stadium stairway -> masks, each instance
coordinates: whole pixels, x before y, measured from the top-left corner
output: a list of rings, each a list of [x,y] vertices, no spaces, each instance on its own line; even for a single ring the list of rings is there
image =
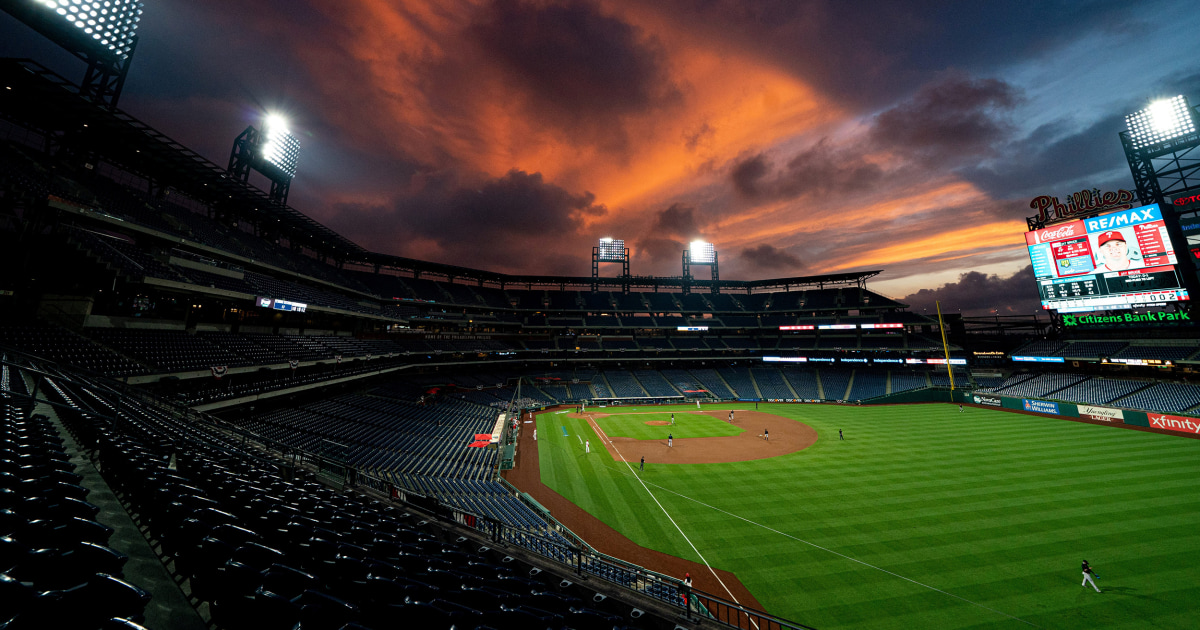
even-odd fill
[[[89,489],[88,502],[100,508],[96,519],[114,529],[107,546],[126,555],[128,559],[123,568],[124,579],[146,590],[152,597],[143,611],[146,627],[176,630],[204,630],[208,627],[199,613],[189,602],[144,535],[144,529],[135,522],[119,499],[98,471],[90,453],[79,446],[73,434],[64,427],[53,407],[41,402],[35,412],[48,417],[64,438],[64,444],[78,473],[82,475],[80,485]]]

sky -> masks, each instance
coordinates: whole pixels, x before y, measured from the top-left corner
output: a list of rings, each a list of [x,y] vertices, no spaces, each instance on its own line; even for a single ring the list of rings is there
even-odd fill
[[[712,241],[718,250],[721,278],[747,280],[882,269],[869,288],[927,310],[939,299],[950,313],[1030,315],[1039,305],[1022,235],[1031,198],[1046,193],[1064,198],[1077,190],[1133,188],[1118,138],[1125,115],[1160,97],[1183,94],[1200,103],[1199,13],[1191,2],[852,2],[792,0],[601,1],[439,0],[149,0],[120,108],[218,164],[226,164],[233,139],[269,111],[286,115],[303,146],[290,205],[371,250],[507,273],[587,276],[592,247],[601,236],[625,239],[636,275],[679,275],[682,251],[691,240]],[[82,78],[82,65],[4,14],[0,19],[0,56],[32,57],[71,79]]]

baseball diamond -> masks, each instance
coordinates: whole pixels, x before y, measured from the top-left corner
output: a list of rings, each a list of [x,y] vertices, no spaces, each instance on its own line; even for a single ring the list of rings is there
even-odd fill
[[[1194,575],[1200,556],[1200,537],[1178,533],[1200,509],[1200,495],[1185,481],[1200,472],[1200,441],[972,406],[960,415],[956,404],[869,406],[762,404],[758,412],[739,404],[737,416],[748,428],[771,426],[771,449],[791,438],[790,445],[762,456],[769,443],[725,437],[678,437],[681,428],[698,419],[723,425],[728,406],[680,417],[675,448],[668,450],[659,437],[604,437],[640,420],[645,409],[607,408],[593,414],[537,415],[538,428],[560,426],[604,442],[607,448],[583,458],[564,441],[521,442],[517,466],[507,477],[602,551],[667,574],[691,573],[697,588],[751,602],[818,628],[1137,627],[1159,617],[1167,627],[1200,591],[1200,580],[1180,589],[1179,576]],[[1105,558],[1111,600],[1082,601],[1063,585],[1077,580],[1079,554]],[[1153,557],[1142,556],[1142,539],[1148,534],[1166,545]],[[644,454],[645,472],[635,472]],[[850,437],[838,441],[839,427]],[[1154,533],[1177,532],[1166,539]],[[706,441],[722,447],[701,448]]]

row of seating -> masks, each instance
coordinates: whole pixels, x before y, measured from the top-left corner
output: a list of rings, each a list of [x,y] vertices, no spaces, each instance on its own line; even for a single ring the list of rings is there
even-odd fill
[[[991,380],[978,391],[1033,398],[1048,398],[1086,404],[1100,404],[1165,413],[1177,413],[1200,410],[1200,386],[1184,383],[1157,382],[1145,380],[1119,379],[1086,376],[1081,374],[1045,373],[1018,373],[1010,376],[1001,383],[993,385]]]
[[[100,509],[87,501],[89,490],[80,484],[82,476],[75,472],[58,431],[46,416],[30,414],[31,404],[21,396],[29,393],[21,370],[0,365],[0,476],[0,628],[109,628],[134,627],[144,620],[144,610],[151,597],[146,591],[122,578],[128,556],[107,546],[114,529],[97,521]]]
[[[212,431],[177,420],[128,398],[118,407],[93,386],[64,381],[55,385],[56,399],[76,410],[63,416],[86,448],[94,449],[108,482],[198,602],[208,602],[214,624],[226,629],[261,628],[382,628],[399,624],[432,628],[669,628],[672,623],[581,587],[466,538],[455,537],[423,517],[332,490],[279,463],[259,459]],[[507,536],[526,538],[568,560],[581,557],[578,551],[565,552],[565,539],[518,532]],[[586,569],[615,583],[640,584],[612,564],[589,562]],[[475,494],[483,501],[499,495],[511,503],[512,497],[487,484],[465,484],[454,491]],[[668,603],[671,586],[660,581],[656,589]]]
[[[1115,340],[1078,340],[1074,341],[1038,340],[1025,344],[1011,353],[1015,356],[1051,356],[1071,358],[1094,359],[1107,358],[1176,361],[1197,358],[1200,354],[1200,344],[1194,340],[1182,340],[1158,341],[1153,340],[1137,341]]]

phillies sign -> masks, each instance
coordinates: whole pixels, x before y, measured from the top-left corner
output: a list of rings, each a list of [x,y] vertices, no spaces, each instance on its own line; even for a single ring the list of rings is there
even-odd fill
[[[1058,198],[1047,195],[1038,196],[1030,202],[1030,207],[1038,212],[1037,218],[1043,223],[1070,218],[1079,215],[1097,213],[1112,210],[1132,208],[1135,195],[1132,191],[1121,189],[1115,192],[1110,191],[1102,193],[1097,189],[1075,192],[1067,198],[1066,204],[1061,203]]]
[[[1152,428],[1156,428],[1185,433],[1200,434],[1200,419],[1163,414],[1159,414],[1147,413],[1148,419]]]

